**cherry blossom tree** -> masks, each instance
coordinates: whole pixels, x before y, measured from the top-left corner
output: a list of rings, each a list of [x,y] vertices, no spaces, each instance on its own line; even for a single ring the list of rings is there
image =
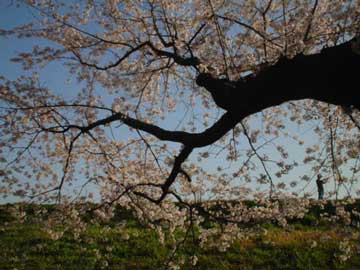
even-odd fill
[[[18,195],[26,199],[58,201],[65,208],[74,203],[78,205],[99,195],[100,202],[94,211],[102,218],[109,216],[115,204],[133,209],[139,218],[151,224],[159,220],[169,222],[171,232],[180,227],[187,230],[200,223],[204,216],[222,224],[221,248],[225,249],[239,233],[237,224],[249,221],[274,220],[286,225],[286,218],[302,217],[310,202],[302,192],[320,172],[328,177],[327,184],[332,186],[327,198],[356,197],[360,163],[360,97],[357,86],[360,67],[360,2],[352,0],[334,1],[302,0],[229,1],[207,0],[177,1],[168,0],[134,1],[53,1],[29,0],[16,2],[20,7],[25,6],[34,14],[34,20],[24,25],[0,31],[2,37],[38,40],[39,44],[12,58],[23,68],[23,75],[13,81],[2,76],[0,84],[1,124],[0,132],[2,193]],[[52,89],[46,85],[46,79],[38,75],[50,63],[69,76],[69,81]],[[300,135],[294,135],[286,130],[289,125],[301,126],[314,122],[312,133],[319,139],[309,147]],[[304,146],[304,159],[290,161],[286,142],[278,137],[286,138]],[[307,166],[308,173],[300,179],[293,179],[290,173],[300,166]],[[202,242],[219,232],[213,229],[201,231]],[[261,203],[261,207],[249,208],[243,201],[250,198]],[[226,211],[213,213],[210,209],[213,203],[219,203]],[[89,185],[96,186],[95,192],[84,192]],[[71,88],[71,97],[61,94]],[[207,168],[206,161],[218,169]],[[274,198],[287,197],[281,203]],[[232,167],[226,171],[227,162]]]

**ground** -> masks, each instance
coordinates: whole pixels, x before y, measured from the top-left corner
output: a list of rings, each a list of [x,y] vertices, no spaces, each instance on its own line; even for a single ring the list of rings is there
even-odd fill
[[[144,226],[133,217],[131,213],[119,208],[112,220],[95,223],[90,216],[82,216],[88,223],[87,229],[76,236],[72,230],[67,231],[57,240],[47,232],[44,221],[46,216],[54,206],[14,205],[7,204],[0,207],[0,269],[6,270],[57,269],[202,269],[338,269],[360,269],[360,237],[358,227],[351,225],[345,225],[340,222],[331,225],[320,220],[317,210],[313,209],[301,220],[294,221],[284,228],[270,223],[249,225],[245,230],[251,231],[247,237],[241,237],[233,242],[226,251],[221,251],[215,242],[210,241],[201,248],[199,244],[190,237],[178,247],[177,251],[173,258],[176,263],[172,264],[169,259],[172,255],[172,240],[165,237],[164,245],[159,239],[159,235],[153,230]],[[14,209],[21,208],[27,213],[26,217],[14,215]],[[40,209],[48,209],[47,214],[37,215]],[[202,225],[207,229],[211,229],[212,223],[206,222]],[[184,236],[184,232],[177,232],[178,241]]]

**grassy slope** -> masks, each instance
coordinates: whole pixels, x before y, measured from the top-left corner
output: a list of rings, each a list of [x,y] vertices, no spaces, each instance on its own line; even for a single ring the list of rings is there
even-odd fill
[[[120,269],[160,269],[170,253],[170,244],[164,246],[159,243],[157,234],[136,224],[133,220],[129,219],[126,229],[129,238],[124,235],[124,231],[119,231],[112,221],[109,226],[91,225],[81,237],[81,241],[75,241],[70,234],[66,234],[60,240],[54,241],[43,231],[40,224],[29,218],[23,223],[16,222],[0,211],[0,270],[13,269]],[[179,251],[177,256],[185,258],[195,253],[199,259],[197,266],[193,266],[186,260],[181,269],[321,269],[360,269],[360,251],[359,236],[349,242],[352,247],[351,258],[342,263],[338,256],[344,253],[338,245],[348,234],[342,230],[342,232],[335,227],[315,226],[292,224],[287,230],[270,225],[259,228],[260,233],[248,239],[238,240],[225,252],[219,252],[216,248],[212,247],[201,249],[189,241],[184,244]],[[355,228],[349,228],[349,232],[354,232]]]

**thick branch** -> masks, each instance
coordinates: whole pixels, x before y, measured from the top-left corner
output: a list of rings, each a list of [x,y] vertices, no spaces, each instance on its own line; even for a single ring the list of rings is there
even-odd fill
[[[197,84],[206,88],[212,95],[216,104],[226,110],[232,113],[239,121],[247,116],[273,106],[279,105],[284,102],[303,99],[313,99],[336,105],[353,106],[360,110],[360,95],[355,94],[358,83],[358,78],[360,67],[360,56],[352,47],[352,40],[340,45],[323,49],[320,53],[306,56],[301,54],[296,56],[292,59],[281,59],[274,65],[265,69],[255,76],[251,75],[236,82],[222,79],[217,79],[208,74],[200,74],[197,78]]]
[[[141,130],[150,134],[156,137],[161,140],[177,142],[193,148],[206,146],[211,144],[215,142],[219,139],[235,126],[237,122],[234,119],[230,113],[226,113],[211,127],[200,133],[191,133],[180,131],[171,131],[163,129],[155,125],[143,122],[125,115],[119,112],[112,115],[106,118],[97,121],[87,126],[82,128],[82,132],[86,132],[99,126],[106,125],[118,120],[122,122],[130,127]]]
[[[161,201],[165,197],[168,192],[170,187],[175,180],[177,176],[182,170],[181,166],[182,164],[187,158],[191,153],[193,149],[192,147],[185,146],[181,151],[179,155],[175,158],[174,163],[172,170],[170,174],[165,182],[162,187],[163,193],[159,200]]]

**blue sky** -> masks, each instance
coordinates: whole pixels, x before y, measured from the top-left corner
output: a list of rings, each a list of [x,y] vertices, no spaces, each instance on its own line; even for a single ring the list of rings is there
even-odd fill
[[[14,37],[0,37],[0,75],[4,76],[10,79],[16,79],[19,75],[23,73],[19,64],[13,63],[10,60],[17,52],[30,51],[33,45],[47,45],[46,41],[42,40],[24,39],[17,39]],[[71,83],[64,88],[66,79],[70,76],[65,68],[58,64],[47,64],[45,68],[41,70],[37,70],[40,76],[40,80],[57,93],[66,97],[70,97],[76,92],[77,84]],[[27,7],[17,8],[13,5],[9,7],[8,3],[0,2],[0,29],[9,29],[27,22],[33,18],[33,16]],[[300,127],[288,122],[287,126],[285,130],[291,134],[300,137],[305,141],[305,145],[309,145],[317,143],[317,139],[312,130],[312,126],[316,125],[316,122],[310,122]],[[304,156],[304,146],[301,147],[288,138],[279,138],[274,143],[285,145],[290,154],[289,159],[301,162]],[[218,166],[226,167],[230,164],[224,161],[224,156],[219,156],[202,162],[202,166],[210,172],[215,171]],[[288,184],[292,180],[297,180],[304,174],[310,174],[308,166],[299,166],[291,175],[291,180],[285,179]],[[262,150],[262,153],[272,156],[276,159],[276,154],[270,146]],[[307,186],[305,190],[312,193],[317,190],[314,181]],[[169,128],[175,123],[171,120],[162,122],[163,128]],[[252,125],[257,127],[261,126],[261,122],[253,116]],[[247,142],[241,142],[239,148],[248,148]],[[235,170],[240,164],[232,163],[230,170]],[[306,183],[302,182],[295,190],[300,190]],[[194,153],[190,159],[194,161],[197,159]],[[122,136],[129,136],[130,134],[126,132]],[[208,149],[199,149],[200,153]],[[175,115],[183,112],[177,112]],[[258,169],[261,170],[260,164]]]

